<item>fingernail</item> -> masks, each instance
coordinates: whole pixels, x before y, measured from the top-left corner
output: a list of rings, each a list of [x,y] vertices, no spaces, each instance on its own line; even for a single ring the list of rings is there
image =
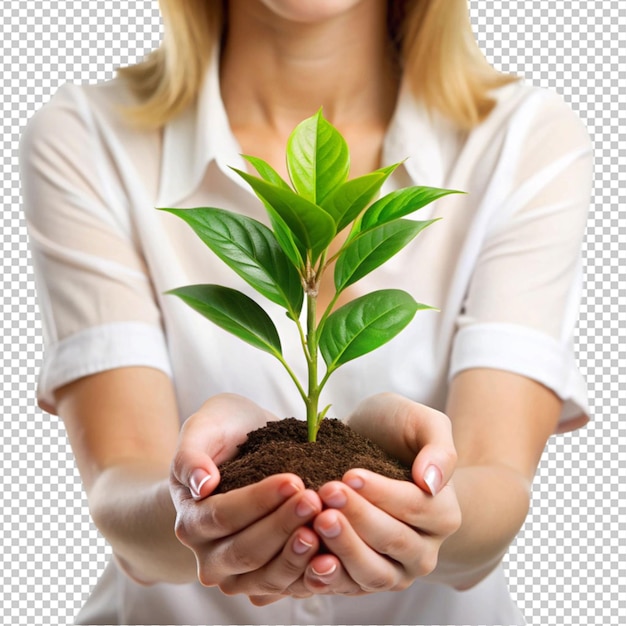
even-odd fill
[[[295,511],[297,516],[304,518],[309,517],[315,512],[316,508],[305,496],[297,505]]]
[[[345,506],[347,502],[347,498],[345,494],[339,490],[333,492],[328,496],[323,498],[325,504],[331,507],[336,508],[341,508]]]
[[[286,498],[288,498],[294,495],[300,491],[300,487],[296,484],[292,482],[287,482],[282,485],[279,489],[280,495]]]
[[[424,474],[424,481],[427,485],[430,491],[431,495],[435,496],[439,491],[441,487],[442,481],[442,476],[440,471],[435,465],[429,465]]]
[[[311,569],[312,573],[317,577],[324,583],[327,584],[331,575],[337,570],[337,566],[334,562],[326,571],[322,572],[317,571],[312,565]]]
[[[365,483],[363,479],[359,476],[353,475],[348,478],[344,481],[348,486],[355,490],[359,490],[363,488]]]
[[[303,539],[299,537],[296,537],[292,545],[293,552],[299,555],[303,555],[304,554],[313,547],[313,544],[307,542]]]
[[[190,479],[190,486],[189,486],[192,497],[196,500],[202,499],[201,490],[205,483],[209,481],[212,476],[202,469],[197,469],[192,472]]]
[[[327,526],[319,526],[319,531],[324,537],[329,538],[336,538],[341,532],[341,527],[338,521],[336,520],[332,522]]]

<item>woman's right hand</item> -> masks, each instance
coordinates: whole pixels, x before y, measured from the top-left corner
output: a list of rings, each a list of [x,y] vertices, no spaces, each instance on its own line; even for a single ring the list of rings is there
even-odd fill
[[[241,593],[248,595],[255,604],[265,604],[294,593],[290,586],[301,591],[295,595],[308,595],[297,582],[301,579],[310,560],[318,551],[319,541],[315,532],[305,526],[322,510],[321,498],[313,491],[305,489],[301,479],[292,473],[271,476],[255,484],[208,498],[219,483],[220,477],[217,466],[236,455],[238,445],[245,441],[247,433],[276,418],[249,400],[232,394],[223,394],[209,399],[183,426],[171,470],[170,491],[177,512],[175,531],[179,540],[194,552],[197,562],[198,579],[204,586],[217,586],[228,595]]]

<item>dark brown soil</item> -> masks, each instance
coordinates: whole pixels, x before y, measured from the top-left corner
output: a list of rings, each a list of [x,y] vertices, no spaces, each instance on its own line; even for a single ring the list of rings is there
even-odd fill
[[[273,474],[288,472],[299,475],[307,487],[315,490],[328,481],[340,480],[345,472],[352,468],[364,468],[394,479],[411,481],[411,471],[372,442],[349,428],[342,421],[324,418],[315,443],[308,442],[306,422],[292,418],[267,423],[264,427],[249,433],[247,441],[240,446],[240,454],[234,459],[220,465],[221,481],[214,493],[225,492],[257,482]]]

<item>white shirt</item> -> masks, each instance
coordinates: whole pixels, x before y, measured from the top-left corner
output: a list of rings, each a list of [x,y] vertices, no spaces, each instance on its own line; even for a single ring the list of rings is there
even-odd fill
[[[168,124],[163,132],[135,130],[120,117],[119,106],[132,100],[120,80],[89,87],[66,86],[30,121],[22,142],[23,192],[47,348],[37,391],[41,406],[54,413],[53,390],[73,380],[105,370],[126,366],[151,366],[167,372],[174,380],[182,421],[210,396],[226,391],[244,394],[279,416],[303,415],[301,401],[290,379],[274,359],[220,330],[165,291],[178,286],[203,282],[230,285],[256,298],[254,291],[212,254],[181,220],[154,207],[213,206],[235,210],[266,222],[263,206],[229,166],[246,169],[220,97],[216,62],[209,71],[198,105]],[[592,155],[588,135],[575,115],[557,96],[516,82],[497,91],[498,105],[486,121],[468,133],[460,132],[442,119],[428,114],[404,88],[385,141],[382,166],[409,158],[386,183],[382,193],[413,184],[462,190],[469,194],[448,196],[414,214],[415,219],[443,218],[393,259],[355,285],[355,294],[395,286],[441,311],[419,312],[408,328],[386,346],[340,368],[326,388],[322,404],[332,403],[331,416],[346,417],[361,399],[379,391],[393,391],[443,410],[449,382],[461,370],[478,367],[497,368],[530,377],[554,391],[564,402],[559,430],[569,430],[587,422],[586,393],[574,361],[572,342],[581,287],[580,247],[589,205]],[[472,590],[461,592],[420,581],[404,592],[349,598],[320,596],[305,600],[285,600],[264,608],[253,607],[245,597],[228,597],[199,585],[142,587],[132,582],[112,563],[78,619],[79,623],[290,623],[523,624],[523,619],[511,602],[500,568]],[[263,301],[283,339],[285,357],[302,376],[305,370],[292,324],[278,307]]]

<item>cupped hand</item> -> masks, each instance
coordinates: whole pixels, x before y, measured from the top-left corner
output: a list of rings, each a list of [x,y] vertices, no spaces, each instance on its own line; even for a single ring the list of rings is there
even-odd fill
[[[300,478],[292,474],[280,474],[269,477],[253,485],[208,498],[219,482],[218,464],[237,455],[237,445],[244,441],[248,432],[275,418],[252,402],[238,396],[226,394],[209,399],[183,426],[171,471],[170,490],[177,513],[175,531],[179,540],[193,551],[197,561],[199,582],[207,586],[217,586],[226,594],[247,593],[256,604],[266,604],[286,594],[305,596],[311,593],[301,585],[295,590],[288,590],[291,585],[301,579],[312,556],[317,552],[319,545],[318,536],[307,526],[321,510],[322,506],[319,496],[311,490],[306,490]]]
[[[318,493],[326,509],[315,518],[313,527],[331,553],[316,555],[307,568],[302,585],[314,593],[337,593],[349,595],[404,589],[416,579],[427,575],[435,568],[441,544],[460,527],[461,519],[460,509],[451,479],[457,461],[449,421],[444,414],[394,394],[380,394],[363,403],[350,418],[350,426],[376,442],[393,455],[411,466],[414,482],[392,480],[362,469],[349,470],[340,482],[331,482],[321,487]]]

